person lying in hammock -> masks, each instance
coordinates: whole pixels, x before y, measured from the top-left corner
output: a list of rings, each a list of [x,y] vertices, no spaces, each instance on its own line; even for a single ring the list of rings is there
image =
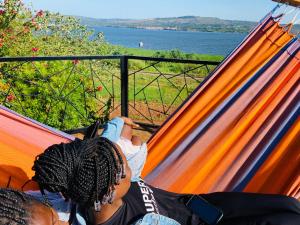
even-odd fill
[[[38,201],[29,195],[19,191],[12,189],[8,189],[0,188],[0,225],[59,225],[68,224],[61,222],[58,218],[58,214],[51,207],[44,203]]]
[[[139,178],[146,156],[145,143],[143,146],[137,137],[130,137],[132,123],[131,119],[117,118],[108,123],[101,137],[88,138],[84,140],[76,140],[70,143],[57,144],[49,147],[35,160],[33,168],[35,175],[32,179],[37,182],[42,190],[46,190],[50,192],[59,192],[66,198],[76,204],[71,213],[70,224],[79,213],[84,218],[87,225],[128,225],[135,224],[194,225],[205,224],[199,216],[193,213],[186,205],[192,195],[172,193],[153,187]],[[200,194],[201,197],[221,210],[225,214],[218,224],[223,225],[247,224],[290,225],[300,225],[300,204],[297,200],[290,197],[279,195],[269,195],[245,193],[220,193]]]

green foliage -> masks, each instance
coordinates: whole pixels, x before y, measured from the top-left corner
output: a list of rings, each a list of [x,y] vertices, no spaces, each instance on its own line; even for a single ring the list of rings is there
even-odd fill
[[[108,120],[112,107],[120,104],[120,80],[115,79],[113,91],[112,83],[116,74],[120,74],[118,60],[73,60],[59,61],[8,63],[0,63],[0,103],[22,114],[54,127],[64,130],[86,126],[97,119],[103,122]],[[24,6],[20,0],[5,0],[0,6],[0,57],[23,56],[35,57],[40,56],[93,55],[135,55],[182,59],[209,60],[219,60],[223,57],[192,54],[187,54],[178,50],[166,51],[155,51],[140,49],[130,49],[112,45],[106,42],[102,33],[95,35],[85,26],[81,25],[79,19],[45,11],[34,11]],[[182,86],[186,77],[173,76],[172,83],[163,77],[156,80],[157,74],[163,73],[170,77],[176,74],[186,74],[191,75],[195,78],[187,77],[188,84],[180,94],[180,99],[184,99],[197,85],[193,80],[201,81],[207,74],[206,68],[190,64],[158,63],[152,66],[153,62],[148,62],[136,60],[130,60],[129,71],[136,71],[141,70],[136,87],[129,89],[129,101],[135,99],[141,102],[146,99],[142,92],[134,97],[133,91],[139,91],[147,85],[146,93],[150,104],[157,104],[163,96],[165,107],[174,107],[180,104],[170,93],[176,93]],[[157,92],[158,81],[162,92]],[[133,75],[129,80],[132,84]]]
[[[111,109],[111,97],[107,95],[103,96],[102,92],[95,89],[99,87],[99,80],[96,85],[90,78],[91,72],[91,66],[89,62],[81,62],[76,60],[72,61],[58,61],[23,63],[2,63],[0,66],[0,100],[6,106],[20,113],[44,123],[57,128],[64,129],[87,126],[96,119],[104,121],[108,119],[109,113]],[[25,7],[20,0],[5,0],[0,6],[0,56],[27,56],[84,55],[109,55],[117,51],[118,47],[115,47],[105,42],[101,34],[94,39],[90,41],[91,32],[84,26],[82,26],[76,18],[48,12],[40,11],[34,12],[30,9]],[[106,66],[113,67],[117,66],[116,62],[105,62]],[[94,71],[100,73],[99,68],[95,68]],[[107,103],[105,107],[102,106]]]
[[[6,98],[4,105],[30,117],[54,127],[62,129],[71,129],[75,127],[83,127],[88,125],[97,119],[101,121],[106,121],[109,115],[111,104],[111,99],[101,93],[102,89],[100,85],[95,86],[89,76],[87,76],[90,72],[85,62],[69,61],[52,61],[48,62],[36,62],[19,65],[14,69],[12,64],[3,64],[1,67],[2,89],[0,86],[0,98]],[[103,110],[98,109],[107,103]]]

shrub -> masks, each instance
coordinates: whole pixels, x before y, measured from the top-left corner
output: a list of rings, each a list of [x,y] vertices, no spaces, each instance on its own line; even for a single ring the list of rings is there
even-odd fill
[[[104,120],[108,118],[111,103],[110,96],[96,89],[100,81],[98,80],[96,84],[90,79],[91,75],[91,61],[81,62],[75,61],[30,62],[26,63],[4,63],[0,64],[0,99],[4,105],[18,112],[54,127],[62,129],[68,129],[85,126],[89,124],[96,119]],[[117,47],[114,47],[106,43],[102,35],[90,40],[92,33],[75,18],[45,11],[38,11],[34,12],[30,9],[24,6],[20,0],[5,0],[0,6],[0,56],[33,56],[76,55],[108,55],[117,51]],[[104,62],[105,66],[110,67],[116,67],[116,62]],[[101,74],[101,68],[94,68],[94,71]],[[107,107],[101,110],[102,106],[106,103]]]

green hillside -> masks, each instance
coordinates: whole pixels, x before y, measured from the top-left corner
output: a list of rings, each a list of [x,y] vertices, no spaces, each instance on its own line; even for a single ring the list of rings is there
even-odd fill
[[[114,27],[124,27],[142,29],[165,30],[191,31],[212,32],[233,32],[246,33],[250,31],[254,27],[257,22],[244,21],[232,20],[225,20],[214,17],[185,16],[180,17],[159,18],[145,19],[139,19],[141,20],[133,19],[99,19],[84,17],[78,17],[83,25],[87,25],[89,27],[105,26]],[[294,30],[296,32],[300,31],[300,25],[296,25]]]

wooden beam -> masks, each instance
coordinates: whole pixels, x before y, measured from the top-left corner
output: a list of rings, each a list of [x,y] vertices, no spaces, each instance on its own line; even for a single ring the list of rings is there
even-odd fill
[[[300,0],[271,0],[279,3],[287,4],[295,7],[300,7]]]

